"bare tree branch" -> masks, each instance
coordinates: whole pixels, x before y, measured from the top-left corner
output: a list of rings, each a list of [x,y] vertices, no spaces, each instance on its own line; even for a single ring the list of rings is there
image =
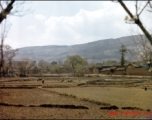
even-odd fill
[[[126,6],[123,2],[122,0],[118,0],[118,1],[125,10],[134,21],[140,28],[148,39],[152,46],[152,37],[149,33],[145,28],[139,18],[140,17],[136,18],[134,16]]]
[[[136,15],[138,18],[138,1],[136,0],[135,9],[136,7]]]
[[[14,6],[12,6],[15,1],[16,0],[11,0],[11,1],[6,8],[1,11],[0,16],[0,23],[3,21],[10,12],[13,7]]]
[[[31,9],[24,9],[23,3],[24,5],[26,1],[22,1],[21,3],[21,1],[11,0],[10,2],[8,1],[3,2],[3,4],[0,0],[0,8],[2,9],[0,13],[0,23],[8,16],[6,15],[10,15],[22,17],[23,16],[33,12]],[[6,7],[7,8],[4,7],[5,5]],[[28,3],[30,3],[29,1]],[[3,9],[4,8],[6,9]]]
[[[0,0],[0,4],[1,10],[3,10],[3,6],[2,5],[1,0]]]
[[[31,2],[26,3],[25,1],[21,2],[17,2],[14,4],[14,8],[10,13],[10,15],[21,17],[34,12],[35,11],[30,8],[26,9],[25,9],[23,5],[23,4],[26,5],[24,4],[28,4]]]
[[[143,8],[138,15],[139,16],[143,11],[149,3],[148,0],[147,2]]]

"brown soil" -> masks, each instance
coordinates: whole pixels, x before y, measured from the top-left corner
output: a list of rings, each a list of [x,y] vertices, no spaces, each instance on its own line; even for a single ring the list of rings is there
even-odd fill
[[[130,87],[131,88],[107,87],[73,87],[71,88],[48,88],[47,90],[55,91],[59,93],[71,95],[75,95],[76,97],[86,99],[91,101],[94,100],[98,102],[106,103],[111,105],[115,105],[119,107],[119,108],[126,107],[133,107],[140,108],[144,110],[148,109],[152,110],[152,106],[151,102],[152,98],[152,91],[148,89],[146,92],[145,90],[140,88],[136,88]]]
[[[132,107],[124,107],[122,110],[122,107],[113,104],[113,103],[105,101],[99,101],[101,102],[95,101],[99,99],[97,99],[90,101],[84,97],[81,97],[84,99],[80,99],[76,97],[78,96],[74,94],[62,94],[48,90],[49,89],[57,89],[60,91],[64,90],[62,89],[74,88],[78,88],[77,84],[88,81],[88,78],[83,78],[79,83],[79,80],[75,79],[71,84],[66,81],[62,83],[61,83],[57,77],[57,79],[47,78],[47,80],[45,80],[45,84],[40,83],[42,82],[37,82],[37,78],[20,78],[18,79],[14,78],[4,81],[0,81],[0,119],[108,119],[106,118],[113,119],[119,119],[124,118],[126,119],[131,118],[142,119],[150,117],[152,114],[151,110],[142,110],[138,108]],[[90,87],[91,89],[90,91],[86,91],[86,93],[91,93],[96,86],[92,87],[94,88]],[[76,89],[75,93],[83,94],[84,91],[77,91],[77,89]],[[143,114],[136,114],[134,113],[139,113],[140,112]],[[90,79],[97,79],[92,77],[91,77]],[[133,113],[135,114],[129,114],[129,112]],[[144,113],[149,112],[148,115]]]

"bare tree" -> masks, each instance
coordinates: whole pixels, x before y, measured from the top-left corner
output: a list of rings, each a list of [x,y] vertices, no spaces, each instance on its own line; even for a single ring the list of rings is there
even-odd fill
[[[13,72],[13,66],[12,61],[15,56],[17,53],[18,49],[13,50],[11,47],[12,46],[6,45],[4,45],[4,49],[2,50],[4,50],[3,55],[4,53],[3,57],[4,61],[3,59],[4,63],[3,72],[4,70],[3,75],[4,77],[6,73],[6,75],[7,75],[11,74],[12,76]]]
[[[139,7],[138,0],[136,0],[135,7],[135,11],[136,9],[135,15],[132,13],[131,12],[127,6],[126,6],[122,0],[118,0],[118,1],[124,9],[128,14],[130,17],[130,19],[127,15],[125,18],[126,22],[129,23],[133,23],[138,25],[139,27],[143,32],[149,41],[152,46],[152,37],[146,28],[145,28],[140,19],[140,16],[145,9],[148,8],[149,8],[148,11],[151,12],[152,12],[152,5],[150,0],[147,0],[144,6],[143,5],[142,9],[140,5]]]
[[[0,22],[1,24],[3,20],[7,18],[8,15],[23,16],[32,12],[34,12],[30,9],[25,9],[22,7],[25,3],[25,1],[20,2],[22,1],[11,0],[3,1],[0,0]]]
[[[29,73],[31,69],[31,68],[35,67],[36,61],[34,61],[28,58],[23,58],[18,64],[18,68],[20,71],[20,75],[22,76],[26,76],[28,73],[29,75]]]
[[[0,15],[0,23],[3,21],[10,12],[12,10],[14,2],[15,2],[15,0],[11,0],[9,4],[8,1],[6,2],[7,4],[6,8],[3,8],[2,1],[0,1],[1,12]]]
[[[15,56],[16,49],[15,51],[10,48],[12,47],[6,46],[4,44],[5,39],[7,36],[8,30],[10,29],[10,25],[7,24],[7,15],[9,15],[22,16],[27,14],[31,12],[33,12],[29,9],[20,9],[25,2],[25,1],[22,2],[18,1],[18,2],[14,0],[6,1],[2,1],[0,0],[0,22],[1,26],[0,27],[1,27],[0,32],[0,41],[1,39],[0,44],[0,73],[3,77],[5,73],[5,70],[4,70],[6,66],[7,61],[4,60],[7,60],[3,57],[6,57],[7,56],[9,60],[11,65],[12,58]],[[8,57],[8,55],[13,55],[11,56]],[[13,6],[14,8],[12,11]],[[5,22],[2,22],[3,21]],[[5,56],[4,55],[5,53]]]
[[[133,50],[131,50],[127,49],[128,52],[131,53],[131,54],[137,61],[141,63],[141,65],[146,65],[148,70],[152,67],[152,63],[151,58],[152,60],[151,56],[152,58],[152,50],[151,45],[147,39],[144,35],[139,34],[136,36],[130,36],[130,40],[131,38],[133,42],[134,42],[135,46]]]
[[[4,72],[3,70],[4,70],[4,41],[6,37],[8,32],[7,27],[9,29],[10,26],[6,27],[7,26],[7,21],[5,20],[5,22],[3,24],[1,24],[1,29],[0,29],[0,39],[1,39],[1,43],[0,43],[0,57],[1,59],[0,59],[0,72],[2,74],[2,71]],[[3,69],[3,70],[2,70]]]

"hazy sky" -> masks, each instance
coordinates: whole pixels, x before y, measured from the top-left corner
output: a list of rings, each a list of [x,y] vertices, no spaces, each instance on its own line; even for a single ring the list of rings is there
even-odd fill
[[[8,33],[5,43],[10,45],[13,48],[17,48],[29,46],[57,45],[69,45],[80,44],[99,40],[103,39],[116,38],[129,35],[131,34],[130,30],[131,26],[135,29],[137,29],[136,25],[131,25],[125,23],[124,19],[127,14],[119,3],[108,1],[32,1],[23,5],[22,5],[20,9],[24,7],[25,8],[31,8],[35,12],[29,14],[22,17],[10,16],[8,18],[9,23],[11,23],[11,27]],[[142,20],[146,21],[145,23],[147,26],[150,25],[150,21],[152,17],[147,11],[142,14]],[[129,2],[125,2],[134,14],[135,6],[135,2]]]

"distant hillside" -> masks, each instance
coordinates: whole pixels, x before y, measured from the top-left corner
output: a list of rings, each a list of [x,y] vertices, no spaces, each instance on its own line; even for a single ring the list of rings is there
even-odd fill
[[[86,43],[86,44],[73,45],[69,46],[64,45],[64,46],[53,45],[45,46],[37,46],[29,47],[19,48],[18,54],[15,58],[15,60],[20,60],[27,57],[37,61],[42,60],[49,61],[47,62],[56,61],[65,61],[68,55],[79,55],[83,57],[83,58],[87,58],[89,62],[100,62],[108,60],[113,60],[120,61],[120,57],[119,49],[121,46],[121,44],[124,44],[127,48],[132,49],[136,46],[135,45],[131,38],[132,37],[126,36],[128,37],[123,37],[115,39],[98,40],[98,41]],[[132,61],[134,60],[130,53],[126,53],[126,59],[130,61]],[[137,35],[136,37],[138,37]]]

